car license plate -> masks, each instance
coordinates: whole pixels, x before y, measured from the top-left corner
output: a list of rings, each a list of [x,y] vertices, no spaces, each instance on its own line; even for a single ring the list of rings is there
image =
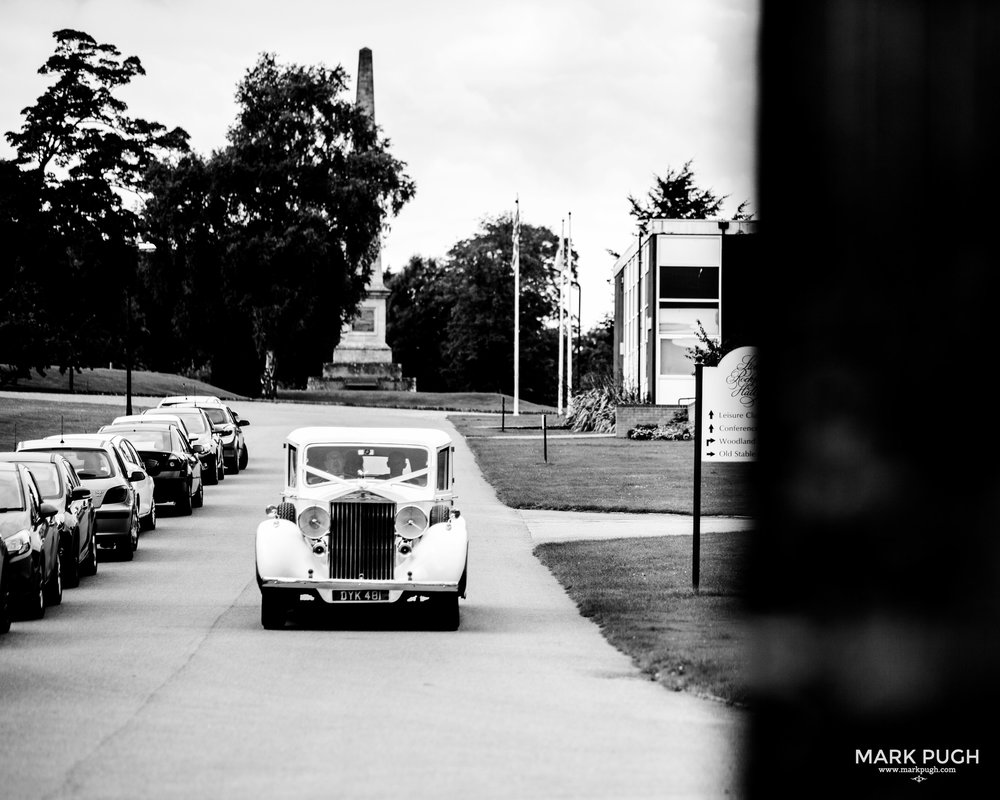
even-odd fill
[[[388,601],[389,597],[389,590],[340,590],[334,592],[333,600],[336,602],[354,602],[377,601]]]

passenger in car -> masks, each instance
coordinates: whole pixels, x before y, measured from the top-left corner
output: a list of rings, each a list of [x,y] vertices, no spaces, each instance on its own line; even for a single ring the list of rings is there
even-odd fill
[[[403,474],[406,468],[406,456],[402,451],[394,450],[389,453],[387,459],[387,463],[389,470],[389,478],[397,477]]]
[[[364,464],[362,456],[356,453],[348,453],[344,461],[344,477],[348,479],[357,478],[364,469]]]
[[[344,471],[344,458],[340,450],[331,448],[322,453],[317,457],[310,456],[309,465],[337,477],[343,477]],[[326,481],[327,479],[314,473],[307,474],[307,484],[318,484]]]

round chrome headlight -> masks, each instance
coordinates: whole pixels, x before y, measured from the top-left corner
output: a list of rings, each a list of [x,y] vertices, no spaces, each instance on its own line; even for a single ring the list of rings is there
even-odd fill
[[[303,534],[308,538],[313,539],[319,539],[326,535],[329,530],[330,522],[330,514],[324,509],[317,506],[312,506],[302,511],[298,516],[298,526]]]
[[[418,537],[426,530],[428,523],[427,514],[417,506],[403,506],[397,513],[395,517],[395,531],[403,539],[413,539]]]

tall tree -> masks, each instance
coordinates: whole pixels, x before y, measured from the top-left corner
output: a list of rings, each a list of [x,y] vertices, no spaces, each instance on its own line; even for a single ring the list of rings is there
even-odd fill
[[[145,72],[137,56],[124,57],[112,44],[99,44],[87,33],[67,29],[55,31],[56,50],[38,71],[55,79],[33,105],[23,110],[24,122],[20,130],[5,135],[17,152],[16,164],[25,176],[13,186],[21,194],[22,240],[18,249],[21,267],[45,268],[46,341],[53,345],[47,358],[64,368],[105,359],[121,352],[127,298],[117,292],[133,286],[139,217],[127,201],[137,204],[148,166],[167,152],[187,149],[187,134],[179,128],[168,130],[160,124],[129,115],[126,105],[114,92]]]
[[[390,278],[389,342],[408,375],[427,375],[423,384],[418,376],[418,387],[427,390],[513,392],[513,331],[514,285],[512,267],[512,216],[485,218],[476,234],[455,244],[442,262],[413,259],[402,272]],[[555,399],[557,338],[555,327],[558,299],[558,270],[554,262],[558,239],[549,229],[520,224],[520,391],[526,398],[548,403]]]
[[[228,134],[229,145],[212,158],[226,202],[226,226],[223,232],[229,287],[235,291],[240,308],[247,317],[259,356],[274,354],[286,378],[300,382],[316,371],[338,342],[342,324],[354,316],[369,278],[383,225],[414,195],[414,185],[403,171],[405,165],[390,154],[389,144],[362,109],[345,97],[346,75],[341,67],[278,65],[274,54],[263,54],[237,87],[238,118]]]
[[[654,218],[683,219],[706,219],[716,217],[721,214],[724,202],[729,195],[717,196],[711,189],[702,189],[697,186],[692,168],[692,161],[688,160],[680,169],[669,168],[662,177],[654,175],[654,184],[643,201],[629,194],[630,214],[642,223]],[[752,215],[748,210],[749,201],[744,200],[738,207],[733,220],[750,219]]]

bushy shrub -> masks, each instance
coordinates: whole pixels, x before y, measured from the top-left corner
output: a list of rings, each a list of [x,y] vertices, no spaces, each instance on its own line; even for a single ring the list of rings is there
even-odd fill
[[[637,389],[623,387],[608,380],[595,385],[588,389],[575,395],[573,399],[573,411],[566,416],[566,428],[578,432],[614,433],[616,424],[616,409],[618,405],[648,404],[648,399],[641,396]]]
[[[627,439],[638,440],[664,441],[683,440],[688,440],[692,438],[691,429],[685,420],[676,420],[665,425],[638,424],[626,433]]]

